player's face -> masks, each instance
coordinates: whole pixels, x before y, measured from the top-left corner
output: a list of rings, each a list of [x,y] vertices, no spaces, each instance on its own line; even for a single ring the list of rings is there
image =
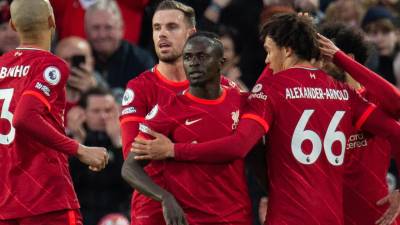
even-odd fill
[[[202,86],[208,83],[215,82],[219,82],[222,59],[216,56],[215,52],[212,46],[209,41],[193,40],[193,39],[188,43],[187,43],[183,51],[183,63],[186,75],[188,80],[189,80],[190,86]]]
[[[275,73],[282,71],[284,69],[283,64],[285,60],[285,54],[284,49],[278,46],[277,45],[271,38],[267,36],[264,43],[264,48],[267,54],[267,56],[265,62],[267,65],[269,62],[270,69]]]
[[[97,52],[102,55],[107,56],[107,57],[111,55],[119,48],[123,35],[122,22],[118,20],[116,16],[112,15],[113,14],[106,10],[96,10],[91,12],[86,15],[85,23],[85,27],[87,35],[87,39],[93,47],[93,50]]]
[[[191,27],[186,20],[184,15],[182,11],[176,10],[160,10],[155,13],[152,20],[153,40],[155,48],[156,53],[160,61],[170,63],[174,62],[179,59],[182,55],[183,48],[186,41],[189,35],[195,32],[195,28]]]
[[[91,95],[93,96],[89,96],[86,109],[85,111],[86,113],[86,124],[90,130],[95,131],[106,131],[106,122],[111,119],[115,110],[115,104],[116,104],[114,99],[113,96],[109,95],[104,96],[98,95]]]

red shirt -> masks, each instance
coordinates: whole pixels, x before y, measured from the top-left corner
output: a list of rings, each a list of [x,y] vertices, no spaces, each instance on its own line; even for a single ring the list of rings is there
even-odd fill
[[[140,75],[129,81],[127,85],[122,104],[122,110],[120,118],[124,157],[127,157],[131,145],[134,139],[139,134],[139,123],[144,121],[145,117],[157,104],[161,106],[166,105],[172,96],[187,89],[189,85],[188,80],[177,82],[169,80],[157,70],[157,65],[150,70],[144,72]],[[161,213],[161,204],[137,192],[134,192],[134,197],[132,198],[131,209],[132,219],[143,213]],[[155,162],[147,166],[146,169],[147,174],[157,183],[161,184],[163,178],[162,173],[163,167],[163,163]],[[221,76],[221,83],[225,85],[235,86],[234,83]]]
[[[244,159],[239,159],[230,162],[215,164],[188,162],[168,160],[162,162],[163,169],[161,185],[173,194],[182,207],[187,217],[189,224],[215,224],[219,223],[248,225],[252,224],[250,199],[248,195],[248,191],[244,171]],[[223,93],[218,99],[212,100],[199,99],[186,91],[182,94],[178,95],[163,107],[157,105],[147,117],[140,129],[144,134],[148,128],[169,136],[173,142],[186,143],[196,143],[205,142],[229,135],[235,130],[239,122],[241,105],[246,99],[242,97],[237,89],[231,88],[223,88]]]
[[[30,216],[58,210],[79,208],[79,204],[74,191],[68,167],[68,154],[76,154],[76,144],[71,150],[61,149],[54,149],[32,137],[34,135],[15,129],[12,125],[12,121],[17,119],[14,113],[22,97],[26,95],[35,97],[48,109],[42,117],[56,132],[64,134],[64,127],[63,122],[65,103],[65,84],[69,73],[67,65],[60,59],[49,52],[36,49],[17,49],[4,55],[0,59],[0,107],[1,111],[0,128],[0,183],[0,195],[2,199],[0,203],[0,219],[9,219]],[[53,133],[47,130],[43,131],[44,127],[36,127],[41,132],[47,132],[48,139],[53,139]],[[36,121],[28,121],[34,123]]]
[[[266,76],[260,79],[253,89],[249,99],[249,108],[242,118],[253,119],[261,124],[269,134],[268,142],[269,150],[267,154],[270,191],[266,224],[311,225],[338,225],[343,224],[342,187],[343,181],[343,162],[347,137],[353,129],[353,124],[360,127],[375,107],[370,105],[349,88],[333,80],[321,70],[305,68],[292,68],[270,76]]]
[[[349,138],[346,146],[343,201],[344,201],[345,225],[361,224],[366,225],[374,225],[376,220],[380,218],[386,210],[388,205],[379,206],[375,203],[382,198],[388,195],[388,190],[386,178],[391,157],[391,146],[387,140],[369,133],[356,130]],[[399,106],[400,94],[397,89],[379,76],[360,64],[353,60],[341,51],[335,54],[334,61],[342,68],[365,87],[360,93],[369,101],[375,103],[380,108],[397,120],[399,116]],[[400,224],[400,218],[398,218],[394,224]]]

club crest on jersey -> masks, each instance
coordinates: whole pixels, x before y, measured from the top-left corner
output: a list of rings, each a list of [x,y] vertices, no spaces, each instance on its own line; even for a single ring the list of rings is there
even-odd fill
[[[53,85],[57,85],[61,79],[61,74],[58,68],[57,68],[53,66],[49,66],[51,67],[47,67],[44,72],[44,78],[49,84]]]
[[[262,84],[257,84],[253,87],[252,92],[252,93],[256,93],[262,90],[262,86],[263,88]]]
[[[158,112],[158,104],[156,104],[151,111],[147,114],[145,118],[146,120],[150,120],[154,118]]]
[[[231,113],[233,122],[232,127],[232,128],[234,131],[237,127],[239,122],[239,114],[240,116],[239,110],[236,111]]]
[[[134,91],[131,89],[126,89],[126,90],[123,96],[122,102],[122,106],[125,106],[129,104],[134,100],[134,95],[135,97]]]

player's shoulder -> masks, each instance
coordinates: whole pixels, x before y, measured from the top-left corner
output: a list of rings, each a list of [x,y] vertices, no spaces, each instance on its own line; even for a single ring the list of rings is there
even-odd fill
[[[156,79],[155,73],[154,71],[155,67],[152,68],[143,72],[137,76],[128,81],[127,86],[128,88],[131,87],[146,86],[154,84],[154,83]]]

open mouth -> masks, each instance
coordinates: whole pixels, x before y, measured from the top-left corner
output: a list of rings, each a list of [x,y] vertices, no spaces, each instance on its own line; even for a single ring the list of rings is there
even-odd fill
[[[196,79],[203,76],[203,72],[199,71],[194,71],[189,73],[189,77],[192,79]]]

